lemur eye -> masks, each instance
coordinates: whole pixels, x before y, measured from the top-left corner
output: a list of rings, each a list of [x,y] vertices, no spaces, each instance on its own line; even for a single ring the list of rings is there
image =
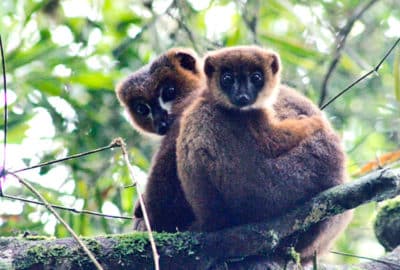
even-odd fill
[[[150,113],[150,108],[147,104],[141,103],[137,103],[134,108],[135,112],[140,115],[144,117],[148,116]]]
[[[260,86],[264,83],[263,74],[261,72],[257,71],[255,72],[254,72],[250,75],[250,79],[252,83],[258,86]]]
[[[166,102],[171,101],[175,99],[177,94],[176,88],[173,86],[168,86],[164,88],[163,87],[161,95],[163,102]]]
[[[234,78],[232,73],[230,72],[225,72],[221,75],[220,80],[220,82],[222,86],[229,87],[233,85],[234,83]]]

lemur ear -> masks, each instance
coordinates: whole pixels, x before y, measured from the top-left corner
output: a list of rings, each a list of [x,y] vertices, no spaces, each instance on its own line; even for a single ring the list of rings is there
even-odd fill
[[[212,56],[207,56],[209,57],[206,57],[204,64],[204,71],[207,77],[211,77],[215,70],[215,66],[214,68],[212,61],[213,62]]]
[[[271,61],[270,65],[272,73],[275,74],[279,72],[281,68],[280,60],[279,56],[275,53],[272,53],[271,56]]]
[[[194,56],[189,53],[180,51],[182,52],[177,52],[175,56],[178,60],[180,64],[183,68],[193,72],[194,73],[196,73],[197,72],[196,67],[196,60]]]

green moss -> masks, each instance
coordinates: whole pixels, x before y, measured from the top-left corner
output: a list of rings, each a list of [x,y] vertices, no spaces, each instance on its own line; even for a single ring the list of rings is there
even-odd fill
[[[199,243],[198,239],[194,237],[189,232],[185,232],[183,233],[158,233],[156,237],[156,243],[161,245],[163,246],[167,245],[168,246],[172,245],[178,252],[187,251],[189,255],[194,254],[197,247],[198,247]]]
[[[294,247],[290,247],[288,250],[288,254],[290,259],[297,265],[301,265],[301,260],[300,253],[297,252]]]
[[[398,198],[393,200],[387,201],[385,205],[379,211],[374,224],[374,229],[376,236],[380,243],[384,246],[386,250],[392,250],[400,244],[400,201]]]
[[[325,204],[314,204],[312,208],[307,216],[304,221],[300,220],[296,220],[294,224],[293,230],[295,231],[307,229],[309,226],[319,221],[324,216],[327,211],[328,206]]]
[[[33,241],[46,240],[53,240],[56,238],[54,237],[42,235],[29,235],[27,236],[20,236],[25,240]]]
[[[76,245],[69,247],[65,245],[63,239],[59,239],[56,244],[52,241],[46,241],[40,240],[33,242],[33,240],[29,240],[31,247],[27,248],[24,256],[15,260],[13,265],[17,269],[22,269],[36,267],[58,267],[57,263],[62,263],[62,260],[67,258],[72,261],[72,265],[80,269],[92,269],[93,265],[87,255],[82,252],[81,248]],[[137,232],[128,234],[103,236],[98,239],[105,238],[111,241],[113,252],[107,254],[110,258],[115,259],[127,268],[131,267],[128,261],[133,261],[146,264],[149,260],[153,260],[153,256],[147,232]],[[177,256],[184,256],[197,254],[199,246],[198,236],[192,236],[189,232],[183,233],[153,233],[158,250],[162,250],[162,254],[172,257]],[[101,254],[102,248],[100,241],[92,238],[82,238],[85,244],[94,254]]]
[[[31,268],[36,265],[45,266],[49,264],[54,264],[58,261],[64,258],[72,258],[75,264],[79,266],[85,267],[91,264],[91,262],[87,255],[83,253],[80,247],[76,246],[70,248],[63,244],[55,244],[50,241],[37,240],[33,246],[29,247],[26,251],[26,255],[22,258],[17,258],[14,262],[14,267],[17,269],[22,269]],[[90,239],[82,239],[87,247],[93,252],[95,253],[100,251],[100,244],[96,240]],[[33,239],[27,240],[31,243],[33,243]]]
[[[172,249],[170,253],[171,255],[182,252],[186,253],[190,255],[194,254],[199,243],[197,239],[193,237],[190,233],[186,232],[184,233],[153,233],[155,240],[157,248],[161,248],[165,246],[169,247],[169,249]],[[113,236],[113,238],[117,240],[117,243],[115,247],[116,251],[120,252],[122,256],[136,254],[138,254],[142,257],[152,256],[146,253],[149,249],[150,244],[149,237],[147,232],[134,232],[136,233]]]
[[[38,241],[37,245],[28,248],[25,258],[22,260],[17,260],[15,263],[15,268],[20,269],[29,268],[37,264],[45,264],[45,262],[50,262],[49,258],[53,258],[56,259],[62,257],[70,257],[73,255],[71,250],[62,245],[53,245],[49,247],[45,245],[46,241]]]
[[[82,238],[82,239],[84,243],[88,248],[91,251],[95,254],[100,252],[101,246],[99,242],[95,239],[91,238]]]
[[[116,239],[117,243],[115,247],[115,250],[121,253],[122,256],[135,254],[138,253],[138,254],[143,253],[146,249],[146,247],[149,243],[148,237],[147,233],[143,232],[136,232],[132,234],[116,235],[115,234],[112,238]]]

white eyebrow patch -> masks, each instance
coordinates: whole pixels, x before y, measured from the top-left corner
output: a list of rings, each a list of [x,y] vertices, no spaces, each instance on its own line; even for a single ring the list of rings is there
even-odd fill
[[[159,103],[161,107],[162,108],[168,112],[169,115],[171,113],[172,101],[167,102],[163,102],[162,97],[161,99],[161,95],[158,99],[159,101]]]

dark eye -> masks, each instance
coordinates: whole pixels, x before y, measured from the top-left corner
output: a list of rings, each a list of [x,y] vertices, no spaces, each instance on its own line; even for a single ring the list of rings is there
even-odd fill
[[[263,74],[261,72],[257,71],[255,72],[254,72],[250,75],[250,79],[252,83],[258,86],[260,86],[264,83]]]
[[[140,115],[144,117],[148,116],[150,113],[150,108],[147,104],[141,103],[137,103],[134,108],[135,112]]]
[[[234,78],[232,73],[230,72],[225,72],[221,75],[220,80],[220,82],[222,86],[227,87],[229,87],[233,85],[234,83]]]
[[[163,102],[166,102],[174,100],[176,98],[177,94],[176,88],[173,86],[166,86],[166,87],[162,89],[161,97],[162,97]]]

